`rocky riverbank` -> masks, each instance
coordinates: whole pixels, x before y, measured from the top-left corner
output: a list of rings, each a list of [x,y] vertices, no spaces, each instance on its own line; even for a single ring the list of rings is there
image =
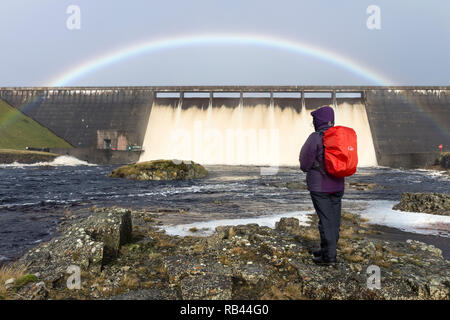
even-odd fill
[[[440,154],[435,161],[433,165],[430,166],[426,166],[425,169],[438,171],[443,172],[444,175],[449,176],[450,176],[450,152],[445,152],[441,154]]]
[[[450,194],[438,193],[403,193],[401,197],[401,202],[393,207],[394,210],[398,210],[412,212],[418,212],[450,216]]]
[[[52,161],[59,156],[58,154],[48,153],[49,152],[32,151],[20,150],[4,149],[0,149],[0,164],[10,164],[15,162],[25,164],[31,164],[41,162],[48,162]]]
[[[450,170],[450,152],[443,152],[436,161],[435,165],[437,165],[441,167],[441,168],[446,170]]]
[[[208,175],[208,171],[201,165],[191,161],[154,160],[145,162],[137,163],[120,167],[114,170],[109,176],[113,178],[122,178],[140,180],[179,180],[203,178]]]
[[[247,225],[218,227],[212,235],[205,237],[181,237],[168,235],[158,227],[158,214],[146,211],[134,211],[118,208],[95,209],[89,218],[75,223],[65,229],[60,236],[31,250],[11,268],[16,269],[25,268],[21,278],[10,279],[3,289],[3,298],[28,299],[275,299],[449,299],[450,276],[448,272],[449,262],[443,259],[441,250],[417,241],[396,242],[373,239],[370,235],[375,231],[357,215],[347,212],[343,212],[341,235],[338,247],[339,264],[334,267],[317,266],[312,261],[311,252],[318,244],[317,218],[312,214],[310,226],[301,226],[296,218],[282,218],[274,229],[253,224]],[[381,270],[381,289],[368,290],[366,269],[371,265],[377,265]],[[72,264],[81,267],[81,289],[69,290],[66,285],[69,275],[66,268]]]

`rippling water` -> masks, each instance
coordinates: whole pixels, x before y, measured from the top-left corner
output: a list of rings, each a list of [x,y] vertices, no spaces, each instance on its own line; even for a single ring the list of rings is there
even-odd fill
[[[218,219],[257,217],[312,208],[307,190],[292,189],[280,187],[279,183],[292,182],[304,182],[305,175],[296,168],[288,167],[280,168],[278,174],[271,176],[261,176],[259,167],[239,166],[207,166],[211,173],[207,179],[187,181],[136,181],[121,179],[112,179],[107,176],[116,167],[112,166],[88,166],[84,165],[70,166],[59,165],[21,166],[0,166],[0,261],[17,257],[41,241],[46,241],[54,235],[57,225],[65,210],[75,211],[92,206],[109,206],[113,205],[137,208],[161,208],[182,209],[196,213],[186,218],[195,221]],[[438,173],[424,170],[401,170],[377,167],[379,168],[363,168],[348,180],[380,184],[385,188],[366,191],[346,190],[345,203],[350,203],[354,200],[383,200],[398,201],[402,192],[449,192],[450,182],[448,178]]]

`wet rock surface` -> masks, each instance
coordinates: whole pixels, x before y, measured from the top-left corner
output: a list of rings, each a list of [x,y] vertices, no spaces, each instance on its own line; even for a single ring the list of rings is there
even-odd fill
[[[380,185],[375,183],[371,183],[359,181],[350,181],[347,179],[345,183],[345,187],[348,188],[356,190],[365,191],[379,189],[383,189],[384,187]]]
[[[393,207],[394,210],[398,210],[412,212],[420,212],[441,215],[450,215],[450,194],[438,193],[403,193],[401,197],[401,202]]]
[[[140,180],[179,180],[205,178],[208,174],[208,171],[201,165],[191,161],[154,160],[145,162],[137,163],[120,167],[112,171],[109,177],[118,178],[122,178]]]
[[[255,224],[218,227],[210,237],[188,237],[169,236],[157,227],[158,214],[144,210],[130,212],[126,209],[110,208],[95,211],[89,218],[66,229],[62,236],[32,250],[19,261],[28,265],[27,272],[37,274],[37,280],[18,289],[15,298],[28,299],[292,299],[449,299],[450,277],[448,270],[449,264],[442,256],[441,250],[418,241],[385,241],[371,238],[372,229],[359,215],[343,211],[340,239],[338,245],[338,264],[334,266],[318,266],[313,263],[311,253],[318,245],[317,216],[311,215],[311,225],[300,225],[296,218],[282,218],[276,225],[275,229]],[[103,260],[105,243],[90,235],[89,226],[96,226],[95,230],[102,229],[100,221],[121,225],[129,231],[128,216],[133,220],[132,234],[115,232],[120,238],[112,242],[110,250],[117,253],[114,258]],[[81,290],[69,290],[66,286],[67,277],[66,266],[72,264],[81,266]],[[381,289],[369,289],[367,285],[367,268],[371,265],[377,265],[381,271]],[[79,252],[79,259],[74,259],[73,252]]]
[[[274,181],[276,182],[264,182],[263,185],[268,187],[285,188],[299,190],[307,190],[307,186],[305,183],[301,183],[296,181],[280,182]]]
[[[450,152],[443,152],[436,161],[435,165],[437,165],[441,167],[442,169],[446,169],[449,170],[450,168]]]

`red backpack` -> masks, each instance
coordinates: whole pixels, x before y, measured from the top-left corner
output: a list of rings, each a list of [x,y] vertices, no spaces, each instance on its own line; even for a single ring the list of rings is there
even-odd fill
[[[357,150],[357,137],[355,131],[351,128],[343,126],[335,126],[328,129],[323,133],[324,155],[325,159],[324,160],[326,171],[331,175],[337,177],[344,177],[353,175],[356,171],[358,161]]]

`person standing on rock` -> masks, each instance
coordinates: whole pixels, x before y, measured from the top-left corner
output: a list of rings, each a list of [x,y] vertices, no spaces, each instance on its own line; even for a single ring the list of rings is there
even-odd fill
[[[344,192],[344,178],[340,178],[329,175],[325,170],[324,157],[323,134],[326,130],[334,126],[334,110],[329,106],[324,106],[312,112],[313,122],[315,130],[308,138],[301,149],[299,158],[301,171],[306,172],[307,185],[315,209],[319,219],[318,227],[320,234],[320,249],[313,252],[315,263],[321,265],[328,265],[336,263],[337,247],[339,236],[341,213],[341,205]]]

